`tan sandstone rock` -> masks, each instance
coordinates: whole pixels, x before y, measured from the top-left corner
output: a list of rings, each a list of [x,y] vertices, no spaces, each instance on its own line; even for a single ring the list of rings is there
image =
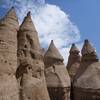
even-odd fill
[[[74,94],[73,96],[74,100],[100,100],[100,62],[98,61],[98,57],[97,57],[95,49],[94,49],[88,40],[85,40],[84,47],[83,45],[82,52],[82,59],[81,64],[79,68],[75,77],[74,83],[73,88],[74,86],[73,94]]]
[[[79,54],[79,51],[75,44],[72,44],[72,46],[69,53],[70,53],[68,60],[67,67],[66,67],[71,78],[71,82],[73,82],[74,77],[80,65],[81,58]]]
[[[15,77],[15,73],[17,68],[17,33],[19,26],[18,21],[14,8],[12,7],[8,12],[5,17],[3,17],[0,21],[0,100],[19,100],[19,93],[17,81]]]
[[[46,66],[45,71],[47,85],[49,93],[51,100],[70,100],[70,78],[66,69],[63,63],[63,58],[60,54],[56,47],[55,46],[53,42],[53,40],[52,40],[50,45],[45,55],[44,56],[44,62]]]
[[[43,57],[41,51],[40,45],[39,43],[38,34],[32,21],[30,13],[30,11],[25,18],[21,26],[20,27],[18,34],[18,60],[19,66],[17,70],[16,76],[20,84],[20,99],[23,100],[50,100],[49,97],[47,89],[46,84],[44,73],[44,68]]]

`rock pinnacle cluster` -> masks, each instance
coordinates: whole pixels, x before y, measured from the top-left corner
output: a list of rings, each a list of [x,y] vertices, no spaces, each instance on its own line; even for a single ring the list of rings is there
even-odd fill
[[[99,74],[100,70],[100,63],[97,56],[96,51],[88,40],[85,40],[83,47],[81,51],[82,55],[80,66],[76,74],[73,84],[73,96],[74,100],[83,100],[81,99],[86,100],[100,100],[100,72]]]
[[[37,31],[31,17],[31,12],[28,12],[23,21],[21,25],[19,25],[17,16],[14,7],[12,7],[3,18],[0,19],[0,100],[100,100],[100,63],[95,49],[87,38],[84,42],[84,43],[83,47],[81,51],[81,57],[80,55],[80,51],[77,47],[75,43],[73,43],[69,52],[69,56],[67,64],[65,68],[64,60],[62,56],[59,51],[55,45],[53,40],[52,39],[47,51],[43,48],[41,48]]]

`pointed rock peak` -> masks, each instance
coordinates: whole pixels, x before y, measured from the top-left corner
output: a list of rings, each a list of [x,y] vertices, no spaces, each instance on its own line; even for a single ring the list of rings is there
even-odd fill
[[[18,32],[19,26],[18,17],[17,16],[14,8],[13,6],[1,20],[0,18],[0,24],[2,25],[6,25],[6,26],[10,28],[8,29],[16,29]]]
[[[27,14],[27,16],[31,16],[31,12],[29,11]]]
[[[7,13],[5,17],[8,18],[10,18],[18,21],[18,18],[16,14],[15,9],[13,6]]]
[[[54,44],[53,40],[51,40],[51,44]]]
[[[55,45],[53,40],[52,39],[49,47],[49,48],[54,47],[55,47]]]
[[[24,19],[24,21],[32,21],[31,16],[31,12],[29,11]]]
[[[32,54],[34,51],[35,53],[38,52],[40,53],[40,45],[38,36],[38,32],[37,32],[35,27],[31,18],[31,14],[32,13],[28,12],[25,18],[24,19],[24,20],[21,25],[19,29],[18,37],[20,37],[24,38],[25,37],[27,42],[27,39],[29,44],[30,44],[30,48],[33,50],[31,50]]]
[[[31,16],[31,12],[29,11],[25,17],[20,27],[21,30],[25,29],[26,30],[31,30],[36,31],[36,29],[33,23]]]
[[[48,58],[57,59],[63,61],[64,60],[60,53],[56,47],[52,39],[49,47],[44,57]]]
[[[31,21],[32,21],[31,17],[31,13],[30,10],[24,18],[24,21],[22,22]]]
[[[79,53],[79,51],[75,44],[76,43],[73,43],[70,50],[70,53]]]
[[[92,53],[96,53],[96,52],[92,45],[91,44],[87,38],[84,42],[84,44],[81,52],[83,56],[84,55]]]
[[[11,9],[15,9],[13,5],[11,8]]]
[[[13,5],[9,10],[8,13],[11,12],[15,12],[15,9]]]

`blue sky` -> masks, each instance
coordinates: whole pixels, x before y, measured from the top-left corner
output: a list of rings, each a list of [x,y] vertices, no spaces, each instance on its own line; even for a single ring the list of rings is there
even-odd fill
[[[19,18],[19,22],[21,23],[23,19],[23,18],[30,9],[32,13],[32,18],[39,34],[40,42],[42,46],[43,47],[47,48],[49,44],[51,39],[54,39],[54,41],[56,45],[65,59],[67,62],[66,58],[68,57],[68,53],[71,43],[75,42],[80,49],[84,40],[85,39],[89,39],[93,44],[97,51],[99,58],[100,56],[100,48],[99,44],[100,40],[99,38],[100,30],[99,26],[100,26],[100,4],[100,0],[23,0],[25,2],[22,2],[22,0],[1,0],[0,9],[0,16],[4,15],[8,9],[12,6],[15,6],[16,11]]]
[[[97,51],[99,57],[100,59],[100,44],[99,46],[100,40],[100,0],[47,0],[47,2],[50,2],[48,3],[59,5],[63,11],[64,11],[70,15],[70,19],[77,25],[80,31],[81,37],[82,42],[85,38],[88,38],[93,44]]]

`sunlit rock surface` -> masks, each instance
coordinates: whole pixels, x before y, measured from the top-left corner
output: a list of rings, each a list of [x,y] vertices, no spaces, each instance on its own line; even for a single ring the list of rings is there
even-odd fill
[[[6,17],[3,17],[0,21],[0,100],[19,100],[19,91],[17,81],[15,77],[15,73],[17,68],[17,33],[19,26],[18,21],[14,8],[12,7],[5,16]]]
[[[85,40],[85,42],[81,52],[82,54],[82,60],[79,68],[75,77],[73,88],[73,96],[74,100],[100,100],[100,61],[99,63],[98,58],[95,50],[92,46],[88,40]]]
[[[20,27],[18,34],[18,68],[16,74],[16,76],[18,80],[20,88],[20,100],[50,100],[49,97],[47,89],[46,84],[44,73],[44,67],[43,58],[40,46],[37,32],[31,18],[30,11],[25,18],[21,26]]]
[[[46,66],[45,71],[47,85],[49,93],[51,100],[70,100],[70,78],[68,73],[63,63],[63,58],[60,54],[56,47],[55,46],[53,42],[53,40],[52,40],[50,45],[47,51],[44,56],[44,62]]]
[[[73,82],[74,76],[75,76],[80,65],[81,58],[79,54],[79,51],[75,44],[72,44],[71,48],[69,52],[70,54],[68,60],[67,66],[66,67],[71,78],[71,82]]]

